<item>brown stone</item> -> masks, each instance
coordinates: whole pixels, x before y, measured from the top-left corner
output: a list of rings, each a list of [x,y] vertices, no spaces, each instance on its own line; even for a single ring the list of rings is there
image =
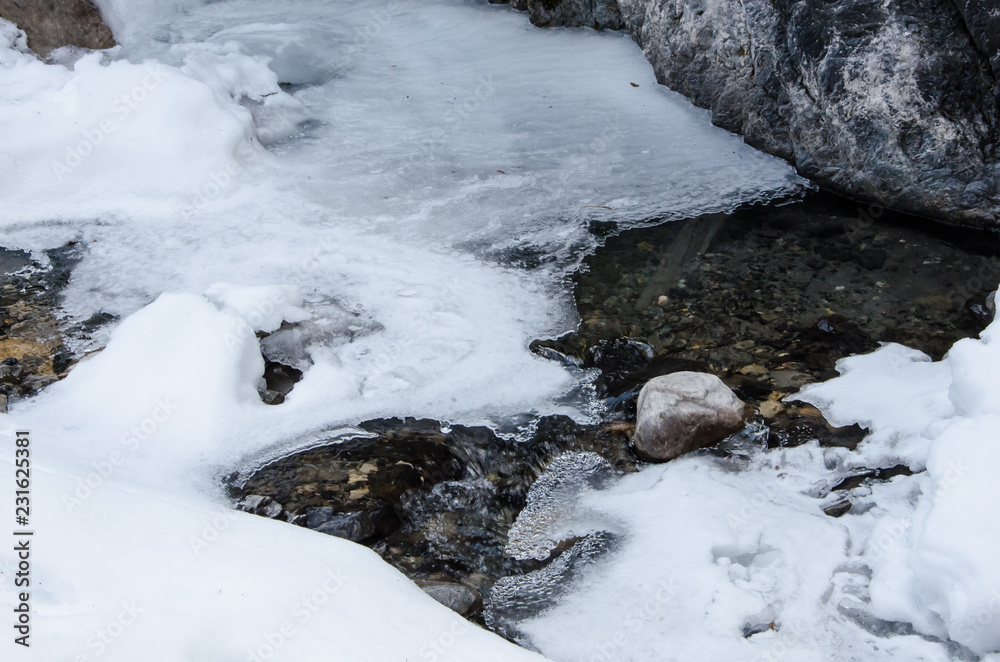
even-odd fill
[[[0,0],[0,16],[18,25],[27,35],[28,46],[43,57],[62,46],[75,46],[91,49],[104,49],[114,47],[115,41],[111,31],[104,22],[96,5],[90,0]]]

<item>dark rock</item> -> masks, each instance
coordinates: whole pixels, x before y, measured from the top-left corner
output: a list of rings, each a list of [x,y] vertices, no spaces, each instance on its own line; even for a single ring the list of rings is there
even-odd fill
[[[982,53],[990,62],[995,76],[1000,82],[1000,13],[995,2],[988,0],[954,0],[976,45]]]
[[[635,436],[633,440],[636,451],[641,457],[654,461],[668,461],[689,452],[721,441],[743,427],[747,417],[747,407],[718,377],[705,373],[679,372],[653,379],[644,386],[639,396]]]
[[[394,528],[394,518],[389,510],[380,509],[372,511],[360,511],[333,515],[330,519],[316,527],[315,531],[357,542],[361,542],[380,534],[384,534]]]
[[[896,476],[905,476],[912,475],[912,470],[908,467],[904,465],[896,465],[892,467],[872,469],[849,476],[833,487],[831,491],[845,491],[850,490],[872,481],[886,481]]]
[[[333,507],[324,506],[324,507],[309,508],[306,514],[305,526],[311,529],[315,529],[333,518],[334,512]]]
[[[460,583],[423,580],[414,581],[429,595],[441,604],[461,615],[467,616],[482,608],[482,601],[479,594],[475,589]]]
[[[527,0],[527,9],[531,22],[538,27],[558,26],[577,27],[591,27],[595,29],[607,29],[618,30],[626,27],[616,0]]]
[[[824,513],[831,517],[838,518],[850,511],[852,506],[851,502],[848,500],[842,500],[824,508]]]
[[[284,403],[284,395],[276,391],[265,389],[259,392],[262,402],[269,405],[279,405]]]
[[[105,49],[115,46],[114,36],[104,22],[96,5],[90,0],[0,0],[0,16],[17,24],[27,35],[28,46],[41,56],[46,56],[54,50],[64,46],[74,46],[91,49]]]
[[[613,394],[619,394],[634,386],[638,386],[634,376],[644,372],[653,358],[653,351],[647,343],[626,338],[616,338],[608,341],[603,340],[591,349],[591,360],[588,365],[600,369],[601,373],[595,383],[599,397],[607,397]]]
[[[369,435],[343,439],[278,460],[253,473],[240,488],[233,487],[233,497],[259,509],[263,495],[283,504],[289,522],[367,544],[389,562],[413,579],[461,583],[485,592],[496,578],[538,569],[537,563],[508,558],[504,553],[509,526],[525,504],[529,489],[554,458],[569,449],[598,453],[617,472],[635,470],[635,459],[628,450],[628,433],[633,426],[618,422],[605,425],[581,425],[562,415],[535,420],[532,433],[515,438],[499,437],[489,429],[454,425],[445,432],[437,421],[408,418],[373,420],[360,425]]]
[[[750,145],[790,161],[804,175],[829,190],[870,204],[868,213],[876,219],[886,207],[952,223],[980,227],[1000,227],[1000,96],[1000,16],[991,0],[677,0],[527,0],[528,10],[535,25],[586,25],[610,28],[617,13],[649,59],[659,82],[688,97],[695,105],[712,110],[714,124],[743,135]],[[862,257],[871,266],[879,263],[878,254]]]
[[[250,513],[273,519],[280,517],[284,513],[282,505],[269,496],[257,495],[249,495],[238,504],[238,509]]]
[[[0,383],[15,385],[21,383],[21,379],[23,372],[23,367],[17,363],[5,365],[0,365]]]
[[[21,387],[28,393],[35,393],[60,380],[57,375],[49,374],[46,375],[31,375],[24,378],[21,383]]]

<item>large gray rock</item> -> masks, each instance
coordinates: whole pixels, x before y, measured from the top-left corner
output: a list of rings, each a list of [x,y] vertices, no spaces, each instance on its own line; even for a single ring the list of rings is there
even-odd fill
[[[637,419],[633,443],[638,454],[645,459],[653,461],[667,461],[689,452],[721,441],[744,427],[748,407],[715,375],[695,372],[677,372],[651,379],[640,391],[637,407]]]
[[[961,13],[975,44],[990,62],[995,78],[1000,79],[1000,7],[995,0],[955,0],[956,5]],[[996,92],[1000,96],[1000,87]]]
[[[1000,113],[997,95],[1000,72],[1000,15],[995,0],[527,0],[529,13],[536,24],[596,25],[586,19],[617,12],[652,64],[659,81],[712,112],[715,124],[743,135],[749,144],[788,160],[803,174],[827,189],[869,203],[954,223],[979,227],[1000,227]],[[604,4],[603,14],[593,3]]]
[[[103,49],[112,47],[116,44],[112,34],[104,22],[98,9],[91,0],[0,0],[0,16],[14,23],[27,34],[28,46],[40,55],[47,56],[51,51],[63,46],[74,46],[92,49]]]

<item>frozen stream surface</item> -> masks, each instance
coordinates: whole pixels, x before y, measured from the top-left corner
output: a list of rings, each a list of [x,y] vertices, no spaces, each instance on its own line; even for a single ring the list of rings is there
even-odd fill
[[[656,82],[642,54],[625,35],[532,28],[523,14],[485,4],[427,0],[399,2],[97,0],[122,46],[102,54],[61,50],[46,64],[29,54],[16,27],[0,21],[0,218],[5,246],[35,252],[76,241],[80,259],[64,295],[67,326],[102,311],[121,318],[103,336],[71,338],[77,352],[107,346],[33,401],[19,403],[0,423],[4,440],[25,428],[33,438],[32,657],[47,660],[508,660],[540,658],[468,623],[438,604],[366,548],[314,532],[229,510],[218,475],[248,461],[283,453],[376,416],[408,415],[509,427],[530,414],[593,415],[582,377],[527,351],[529,340],[570,330],[576,323],[567,276],[595,241],[587,229],[594,220],[633,224],[724,210],[793,193],[805,185],[785,163],[752,150]],[[994,517],[971,518],[968,499],[997,501],[996,400],[986,378],[951,384],[954,363],[929,364],[899,348],[858,360],[856,371],[812,394],[846,420],[877,421],[868,458],[830,457],[808,446],[776,459],[764,454],[739,473],[697,457],[641,473],[606,492],[577,494],[582,521],[623,533],[624,547],[594,566],[559,606],[522,627],[540,653],[557,660],[750,659],[756,655],[787,655],[789,659],[970,659],[1000,647],[1000,575],[991,556],[1000,542]],[[846,523],[823,516],[823,482],[834,468],[886,459],[929,469],[918,481],[881,486],[868,515]],[[286,348],[306,374],[283,405],[266,406],[256,392],[264,367],[255,331],[276,331],[283,321],[303,323]],[[933,483],[951,458],[934,444],[964,429],[967,489],[934,495]],[[928,400],[915,417],[903,414],[916,400],[899,397],[872,414],[865,411],[900,385],[863,378],[888,360],[905,388]],[[15,553],[0,545],[0,603],[8,617],[17,601]],[[896,550],[871,561],[864,542],[890,517],[899,522]],[[968,341],[961,377],[999,362],[996,345]],[[5,442],[0,481],[12,500],[14,450]],[[653,599],[633,632],[633,597]],[[742,519],[732,516],[761,491],[767,501]],[[22,654],[6,626],[3,660]],[[773,622],[776,627],[747,638],[744,630]]]

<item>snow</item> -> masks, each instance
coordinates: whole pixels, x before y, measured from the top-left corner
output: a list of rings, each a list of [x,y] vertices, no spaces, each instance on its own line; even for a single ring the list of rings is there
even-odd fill
[[[33,438],[33,649],[39,659],[92,660],[539,659],[447,611],[364,548],[317,533],[231,511],[219,477],[343,431],[372,416],[415,415],[466,423],[504,423],[526,413],[591,414],[582,377],[527,351],[529,340],[569,330],[577,322],[565,278],[596,241],[586,229],[593,219],[631,224],[725,210],[797,191],[805,184],[789,167],[711,125],[707,114],[656,85],[648,64],[627,36],[578,30],[538,31],[512,10],[447,0],[400,3],[99,0],[120,46],[100,53],[61,52],[51,63],[35,59],[14,26],[0,20],[0,221],[6,247],[42,252],[75,241],[79,257],[60,310],[67,328],[101,310],[121,320],[96,336],[67,338],[77,352],[101,348],[63,380],[0,419],[0,437],[28,428]],[[264,366],[255,332],[277,330],[264,351],[286,354],[306,372],[284,404],[269,408],[257,396]],[[2,609],[14,605],[13,552],[5,544],[0,552]],[[0,482],[13,485],[12,453],[0,460]]]
[[[377,660],[438,656],[434,659],[465,660],[474,655],[497,661],[536,658],[469,624],[434,601],[370,551],[353,543],[228,509],[213,471],[247,450],[245,421],[271,411],[257,396],[256,385],[263,368],[254,333],[239,333],[248,322],[194,294],[165,294],[118,326],[105,350],[79,365],[69,376],[1,422],[5,438],[22,428],[30,429],[35,450],[33,492],[35,628],[31,653],[45,659],[250,660],[253,654],[268,659],[327,659],[331,651],[350,658]],[[16,566],[16,556],[7,545],[0,556],[5,577],[0,599],[9,614],[15,595],[8,569]],[[7,460],[0,465],[4,484],[13,485],[13,466]]]
[[[997,375],[999,320],[978,338],[959,341],[941,362],[899,345],[887,344],[871,354],[844,359],[837,364],[841,377],[806,388],[794,398],[814,402],[836,424],[860,423],[871,430],[856,452],[810,444],[790,449],[759,449],[746,460],[724,459],[698,453],[622,478],[610,488],[583,490],[561,516],[539,515],[537,503],[529,503],[514,528],[557,543],[569,531],[592,531],[595,520],[625,541],[576,578],[556,606],[515,624],[526,642],[554,660],[692,660],[696,659],[913,660],[992,659],[1000,648],[1000,566],[997,562],[1000,528],[992,504],[1000,503],[1000,448]],[[916,473],[834,494],[832,487],[865,467],[890,467],[904,463]],[[849,496],[853,508],[839,519],[828,517],[821,509]]]

